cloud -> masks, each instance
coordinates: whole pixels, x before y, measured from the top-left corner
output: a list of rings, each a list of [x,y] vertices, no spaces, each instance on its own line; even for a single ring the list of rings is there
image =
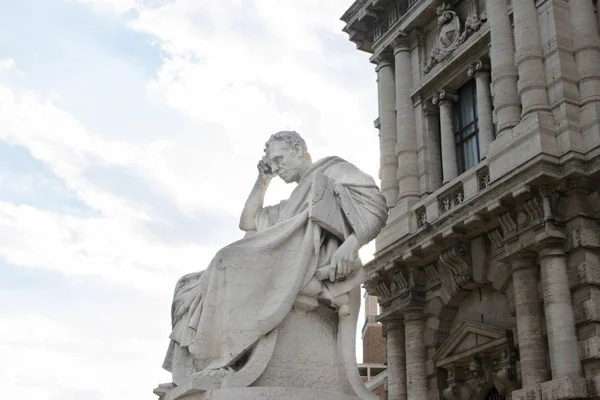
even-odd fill
[[[255,179],[257,162],[269,135],[281,129],[296,129],[306,138],[313,158],[339,154],[376,177],[378,138],[371,121],[376,117],[374,75],[365,55],[358,52],[341,31],[340,15],[351,2],[304,0],[56,0],[43,1],[25,0],[12,3],[0,16],[0,268],[5,283],[0,282],[0,326],[11,327],[0,332],[0,376],[6,396],[37,399],[146,399],[154,385],[169,378],[160,368],[169,330],[169,305],[174,282],[181,274],[205,268],[218,249],[241,236],[236,221]],[[286,197],[292,188],[274,181],[266,199],[269,204]],[[31,374],[32,361],[44,374]]]

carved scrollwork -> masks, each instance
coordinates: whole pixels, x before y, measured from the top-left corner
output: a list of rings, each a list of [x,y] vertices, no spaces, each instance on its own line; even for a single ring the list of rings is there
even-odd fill
[[[495,373],[495,386],[499,393],[504,395],[509,394],[518,388],[518,384],[515,370],[512,366],[508,365],[502,368]]]
[[[454,384],[443,390],[443,395],[445,400],[460,400],[461,398],[461,391],[458,385]]]
[[[391,294],[392,296],[397,294],[407,289],[408,287],[408,282],[405,276],[403,271],[398,271],[392,276],[392,281],[390,285]]]
[[[502,234],[499,229],[495,229],[487,233],[487,235],[494,248],[499,248],[502,244],[503,237]]]
[[[434,263],[427,265],[424,269],[428,279],[430,282],[434,282],[438,280],[440,278],[438,269]]]
[[[446,288],[451,296],[457,293],[464,285],[472,280],[472,261],[470,251],[470,247],[466,244],[460,243],[441,253],[439,260],[439,272],[442,283]]]
[[[503,236],[506,237],[510,236],[516,233],[517,229],[517,225],[511,215],[508,212],[501,215],[500,214],[499,221],[500,225],[504,234]]]

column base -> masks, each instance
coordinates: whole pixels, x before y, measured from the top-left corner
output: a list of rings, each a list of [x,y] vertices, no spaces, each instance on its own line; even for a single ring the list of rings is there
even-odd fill
[[[588,391],[587,382],[585,378],[578,376],[569,376],[556,379],[539,384],[523,388],[512,392],[512,400],[557,400],[580,399],[588,398]]]
[[[542,398],[544,400],[580,399],[588,397],[587,383],[586,379],[580,376],[567,376],[565,377],[545,382],[541,384]]]
[[[250,387],[248,388],[240,388],[222,389],[203,392],[186,394],[175,398],[178,400],[253,400],[258,399],[281,400],[360,400],[360,398],[337,392],[325,390],[289,387]]]

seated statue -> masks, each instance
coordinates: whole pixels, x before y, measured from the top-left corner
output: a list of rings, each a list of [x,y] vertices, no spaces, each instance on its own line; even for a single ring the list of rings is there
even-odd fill
[[[327,157],[313,163],[303,139],[295,132],[282,131],[272,135],[266,144],[265,154],[258,164],[258,176],[240,217],[240,229],[246,232],[245,237],[219,250],[206,270],[185,275],[177,283],[173,299],[171,339],[163,367],[172,373],[173,383],[159,388],[154,392],[166,399],[181,398],[173,394],[241,387],[285,386],[334,390],[356,398],[373,398],[358,375],[355,351],[356,322],[360,305],[360,285],[365,278],[358,254],[359,247],[373,240],[385,224],[388,210],[385,200],[372,178],[350,163],[336,157]],[[276,205],[263,206],[265,193],[274,175],[289,183],[298,183],[290,197]],[[323,368],[314,374],[310,368]]]

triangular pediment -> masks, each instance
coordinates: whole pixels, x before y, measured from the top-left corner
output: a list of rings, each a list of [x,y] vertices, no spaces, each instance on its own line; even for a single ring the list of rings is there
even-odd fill
[[[440,347],[436,352],[434,358],[439,362],[449,358],[454,358],[461,354],[468,353],[474,349],[482,350],[490,346],[495,346],[507,341],[507,331],[504,329],[478,322],[470,321],[464,321],[448,338]]]

